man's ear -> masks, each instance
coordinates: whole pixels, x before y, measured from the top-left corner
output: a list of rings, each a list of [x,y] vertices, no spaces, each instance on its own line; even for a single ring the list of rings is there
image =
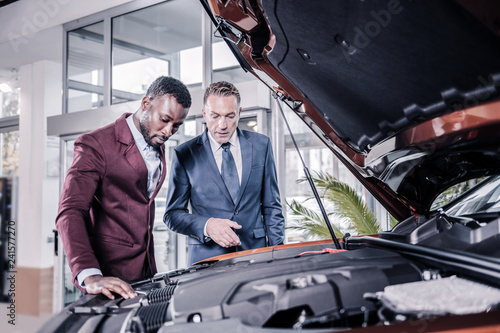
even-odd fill
[[[151,105],[151,99],[149,97],[145,96],[145,98],[144,96],[141,102],[141,107],[143,111],[146,111]]]

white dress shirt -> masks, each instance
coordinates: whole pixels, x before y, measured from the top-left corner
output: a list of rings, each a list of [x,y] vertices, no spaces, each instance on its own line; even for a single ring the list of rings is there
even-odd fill
[[[240,142],[239,138],[236,131],[235,131],[228,142],[230,143],[230,150],[236,165],[238,175],[239,183],[241,186],[242,170],[242,160]],[[219,172],[221,174],[222,160],[222,145],[215,141],[215,140],[209,131],[207,131],[212,152],[214,156]],[[204,228],[204,233],[205,237],[209,237],[206,231],[207,222],[214,217],[210,217],[206,222]]]
[[[241,185],[242,169],[242,160],[240,143],[239,138],[236,130],[228,142],[231,144],[230,149],[231,153],[235,162],[238,174],[239,182]],[[212,152],[214,156],[216,163],[220,173],[221,173],[222,161],[222,153],[223,149],[221,144],[217,143],[210,133],[208,131],[208,135]]]
[[[127,123],[130,129],[135,142],[146,164],[148,171],[148,196],[151,197],[156,187],[161,175],[162,167],[159,152],[154,148],[148,145],[145,140],[143,136],[139,131],[135,125],[133,121],[133,115],[126,118]]]

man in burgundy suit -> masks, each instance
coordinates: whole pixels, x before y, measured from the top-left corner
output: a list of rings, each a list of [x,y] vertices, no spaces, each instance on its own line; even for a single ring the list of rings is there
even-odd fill
[[[112,124],[83,135],[74,142],[74,161],[68,172],[61,195],[56,223],[73,275],[73,283],[82,291],[93,294],[102,293],[112,299],[114,292],[126,298],[137,296],[128,282],[143,279],[156,273],[152,233],[155,213],[154,199],[164,180],[166,171],[164,142],[175,133],[183,122],[191,105],[191,97],[185,85],[174,78],[161,76],[153,82],[141,102],[140,108],[133,114],[124,114]]]

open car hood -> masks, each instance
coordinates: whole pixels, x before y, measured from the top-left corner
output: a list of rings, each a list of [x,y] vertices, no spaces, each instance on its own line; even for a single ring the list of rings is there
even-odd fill
[[[450,333],[500,332],[500,176],[486,176],[500,173],[500,46],[499,37],[455,1],[377,0],[314,1],[280,0],[201,0],[217,28],[216,34],[224,38],[244,69],[262,79],[324,142],[332,151],[400,222],[391,230],[372,236],[343,236],[339,248],[334,240],[289,244],[249,250],[206,259],[191,266],[157,274],[144,280],[130,282],[138,296],[127,299],[117,296],[110,300],[102,294],[81,297],[48,321],[38,332],[153,333],[193,332],[207,333],[230,332],[274,333],[302,331],[320,333],[343,332],[431,332]],[[428,215],[431,204],[439,193],[456,182],[479,177],[484,180]]]
[[[399,221],[413,214],[426,214],[439,193],[458,182],[499,172],[500,114],[500,37],[457,1],[413,1],[409,0],[337,1],[260,0],[201,0],[217,28],[216,34],[224,38],[244,69],[253,73],[269,86],[281,100],[288,104],[383,205]]]

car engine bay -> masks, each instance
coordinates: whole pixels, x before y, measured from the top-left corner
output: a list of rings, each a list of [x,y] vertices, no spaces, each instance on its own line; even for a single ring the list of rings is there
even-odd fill
[[[420,248],[418,246],[372,237],[346,237],[343,244],[350,250],[334,250],[322,244],[273,250],[191,267],[157,275],[152,279],[139,282],[133,285],[139,296],[126,300],[118,297],[112,301],[101,295],[88,295],[69,306],[51,323],[52,327],[69,327],[95,332],[215,332],[223,330],[221,323],[233,328],[228,331],[236,331],[235,325],[246,332],[267,332],[275,329],[340,331],[384,325],[390,327],[402,323],[414,325],[423,320],[426,324],[439,324],[439,319],[452,317],[456,325],[464,325],[460,319],[478,315],[483,323],[497,322],[500,299],[499,279],[491,280],[491,276],[483,277],[471,267],[473,274],[459,269],[461,258],[443,259],[441,263],[433,261],[417,250],[412,256],[406,247]],[[456,265],[443,262],[457,260]],[[491,260],[500,266],[497,258]],[[493,283],[484,283],[485,279]]]

